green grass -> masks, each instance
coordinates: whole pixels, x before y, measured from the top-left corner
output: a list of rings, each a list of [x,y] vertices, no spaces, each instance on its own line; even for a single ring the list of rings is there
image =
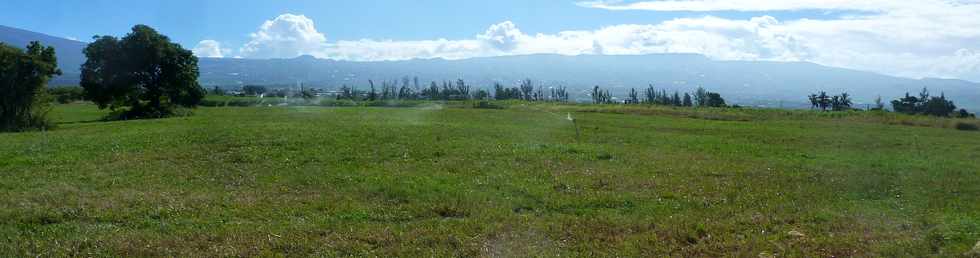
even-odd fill
[[[756,257],[763,253],[784,257],[871,256],[957,257],[966,254],[980,238],[980,133],[946,128],[909,126],[854,115],[834,116],[805,112],[709,110],[508,104],[508,109],[479,109],[431,104],[416,108],[239,107],[197,109],[194,116],[154,120],[100,122],[102,112],[82,104],[57,106],[58,130],[0,134],[0,253],[15,256],[545,256],[723,256]],[[578,141],[566,112],[577,118],[583,137]]]

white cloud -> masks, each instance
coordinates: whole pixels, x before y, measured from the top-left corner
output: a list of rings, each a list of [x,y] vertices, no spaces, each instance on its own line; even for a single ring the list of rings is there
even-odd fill
[[[460,59],[483,56],[490,56],[492,51],[484,42],[476,40],[448,40],[444,39],[417,41],[382,41],[366,39],[355,41],[339,41],[335,44],[332,44],[314,56],[344,60],[367,61],[396,60],[402,60],[420,58],[437,58]]]
[[[512,21],[506,21],[498,24],[491,25],[485,33],[477,36],[477,38],[483,40],[495,48],[500,50],[507,51],[512,50],[517,47],[521,40],[523,40],[526,36],[523,32],[522,33]]]
[[[578,2],[579,6],[612,10],[640,10],[663,11],[769,11],[796,10],[843,10],[866,11],[879,11],[882,7],[891,5],[895,2],[905,0],[862,0],[858,1],[852,0],[781,0],[777,1],[767,0],[666,0],[664,1],[645,1],[626,3],[619,1],[588,1]]]
[[[250,35],[251,40],[242,47],[240,51],[243,56],[253,58],[290,58],[302,55],[318,55],[326,46],[326,37],[321,33],[317,31],[312,20],[303,15],[283,14],[274,19],[265,22],[260,26],[258,31]]]
[[[230,53],[230,49],[225,49],[221,48],[221,44],[217,41],[213,40],[202,40],[191,50],[196,56],[200,57],[221,58]]]
[[[620,25],[607,27],[592,31],[565,31],[555,34],[541,34],[529,35],[521,32],[514,23],[508,21],[493,25],[484,33],[466,40],[396,41],[378,41],[374,40],[344,41],[329,45],[319,53],[321,57],[362,61],[395,60],[418,58],[437,58],[457,59],[486,56],[534,54],[549,53],[569,55],[594,54],[611,54],[618,55],[664,53],[700,53],[716,59],[763,60],[803,60],[808,54],[806,47],[798,43],[793,37],[777,33],[770,28],[780,23],[771,17],[761,17],[745,21],[735,21],[712,17],[695,19],[678,19],[655,25]]]
[[[655,24],[622,24],[591,30],[576,30],[547,34],[529,34],[522,32],[514,22],[506,21],[492,25],[484,32],[467,39],[450,40],[446,39],[407,41],[364,39],[327,42],[326,37],[315,29],[313,20],[301,15],[285,14],[263,24],[241,51],[240,55],[249,58],[289,58],[304,54],[325,58],[361,61],[400,60],[418,58],[436,58],[457,59],[492,56],[548,53],[570,55],[593,54],[625,55],[667,53],[696,53],[720,60],[808,61],[826,65],[872,71],[908,77],[950,77],[980,81],[980,20],[974,17],[980,10],[980,2],[929,0],[913,0],[895,1],[871,0],[856,2],[837,0],[819,1],[797,0],[768,1],[756,0],[691,0],[687,1],[658,1],[627,4],[607,2],[579,3],[584,6],[607,9],[682,10],[728,10],[751,11],[820,9],[829,10],[857,10],[866,12],[829,19],[806,19],[779,20],[768,15],[745,19],[729,19],[710,16],[674,19]]]

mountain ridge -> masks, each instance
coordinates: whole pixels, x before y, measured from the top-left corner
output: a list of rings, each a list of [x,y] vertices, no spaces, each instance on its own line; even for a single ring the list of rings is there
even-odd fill
[[[57,55],[59,66],[64,75],[53,78],[50,84],[54,85],[71,84],[76,84],[80,75],[80,68],[86,59],[82,51],[88,43],[82,42],[49,35],[42,33],[25,30],[8,26],[0,25],[0,42],[4,43],[11,46],[23,49],[32,41],[38,41],[47,46],[53,46]]]
[[[567,86],[575,92],[586,92],[595,85],[610,89],[617,95],[622,95],[630,88],[644,89],[651,84],[660,89],[683,91],[690,91],[699,86],[721,93],[735,103],[759,106],[778,106],[799,107],[805,105],[806,95],[819,91],[851,93],[858,103],[868,103],[880,95],[885,101],[902,96],[906,92],[916,93],[926,86],[935,94],[945,93],[964,107],[980,110],[980,83],[965,80],[932,78],[913,79],[804,62],[713,60],[703,55],[690,53],[668,53],[640,55],[584,55],[572,56],[556,54],[513,55],[452,60],[440,58],[382,61],[351,61],[316,58],[308,55],[291,58],[264,59],[200,58],[200,84],[207,86],[235,87],[247,84],[272,85],[293,85],[301,83],[315,87],[337,87],[345,85],[366,86],[368,80],[399,80],[405,77],[419,77],[423,82],[462,79],[472,84],[486,88],[498,82],[508,87],[527,77],[544,87]],[[86,43],[0,25],[0,41],[21,48],[31,41],[36,40],[55,47],[59,58],[59,65],[65,74],[54,79],[52,85],[77,85],[80,75],[78,71],[85,58],[82,52]],[[588,99],[586,95],[577,98]]]
[[[869,103],[880,94],[886,101],[910,92],[915,93],[926,87],[935,93],[943,92],[969,107],[980,107],[980,84],[958,79],[911,79],[849,69],[825,66],[810,62],[743,61],[716,61],[697,54],[661,54],[621,56],[591,55],[570,56],[550,54],[486,57],[456,60],[436,59],[420,59],[393,61],[361,62],[304,58],[282,59],[231,59],[201,58],[202,80],[213,86],[227,86],[247,84],[286,85],[301,83],[315,86],[366,85],[367,80],[398,80],[406,76],[417,76],[425,82],[461,78],[472,84],[487,87],[496,82],[509,86],[524,78],[529,78],[544,86],[562,85],[580,91],[599,85],[621,95],[631,88],[643,89],[650,85],[669,90],[690,91],[699,85],[721,93],[737,103],[774,106],[783,101],[795,108],[804,105],[808,94],[823,90],[831,93],[850,92],[859,103]]]

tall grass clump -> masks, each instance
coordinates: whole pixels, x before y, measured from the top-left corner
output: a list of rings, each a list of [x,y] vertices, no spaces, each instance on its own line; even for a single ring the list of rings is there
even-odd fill
[[[980,130],[980,126],[976,124],[963,122],[957,122],[955,126],[956,130],[969,131],[976,131]]]

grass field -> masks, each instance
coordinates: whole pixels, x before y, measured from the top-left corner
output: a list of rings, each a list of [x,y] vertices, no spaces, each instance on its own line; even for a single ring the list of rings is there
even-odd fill
[[[438,256],[614,256],[863,257],[874,256],[965,257],[980,239],[980,133],[946,128],[902,125],[910,119],[871,119],[763,111],[726,112],[671,109],[533,105],[491,110],[433,104],[410,108],[346,107],[214,107],[197,109],[194,116],[154,120],[102,122],[103,112],[88,104],[58,105],[54,114],[60,127],[53,131],[0,134],[0,254],[12,256]],[[565,117],[568,112],[578,119],[582,139]]]

